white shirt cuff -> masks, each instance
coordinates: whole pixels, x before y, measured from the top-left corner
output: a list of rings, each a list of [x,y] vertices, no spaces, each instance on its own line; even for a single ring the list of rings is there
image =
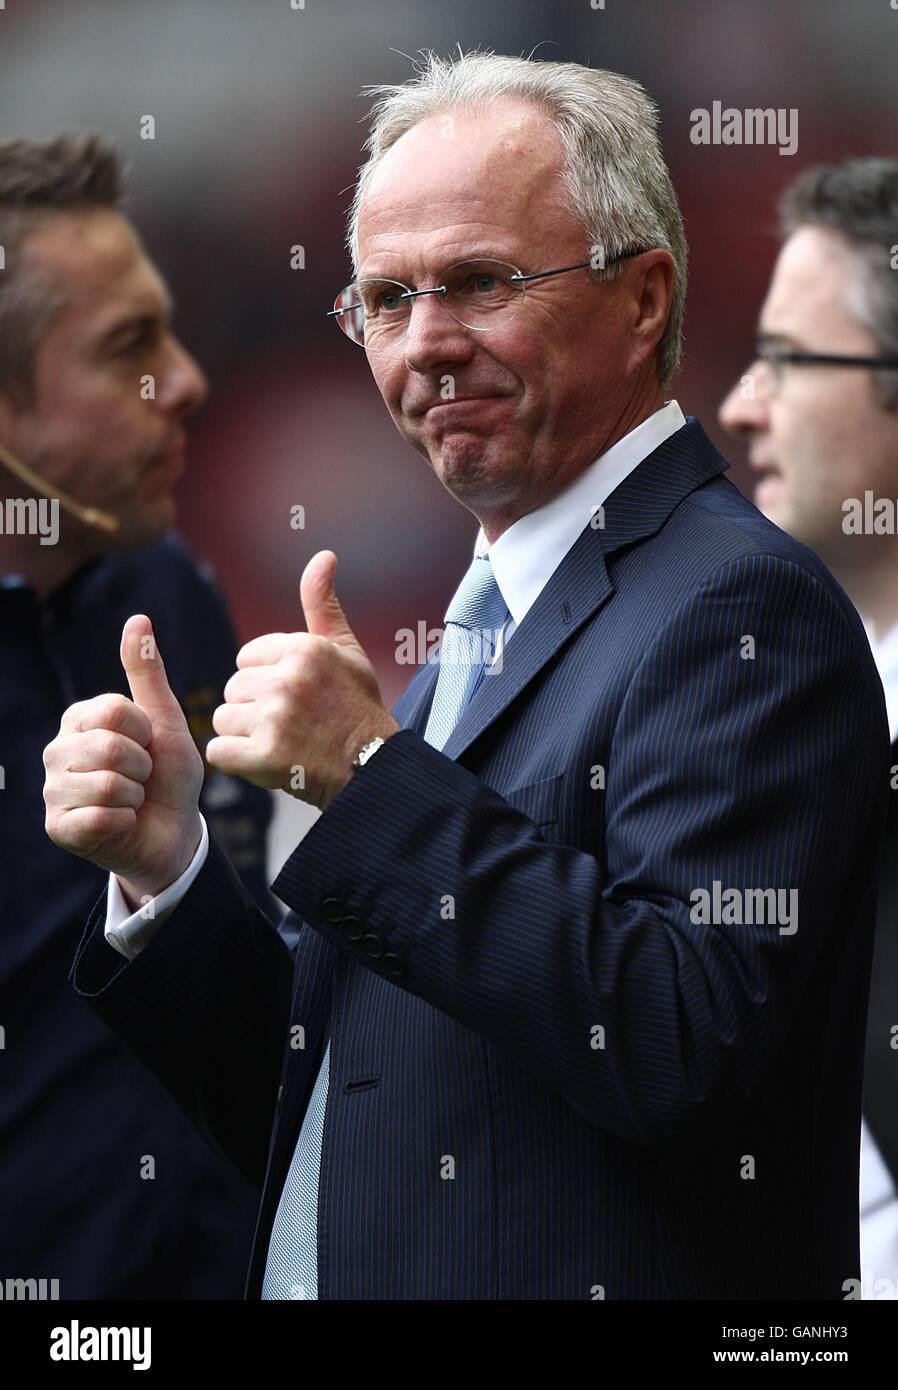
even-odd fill
[[[209,848],[209,837],[205,820],[201,814],[202,838],[192,861],[182,875],[155,897],[147,899],[139,909],[132,911],[125,899],[117,877],[110,873],[107,895],[107,909],[104,931],[106,941],[129,961],[134,960],[187,893],[206,860]]]

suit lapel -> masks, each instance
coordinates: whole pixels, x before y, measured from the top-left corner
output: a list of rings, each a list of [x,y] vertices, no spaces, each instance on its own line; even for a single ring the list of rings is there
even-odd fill
[[[418,668],[405,690],[392,707],[393,716],[401,726],[422,733],[425,726],[439,671],[438,663],[432,660]]]
[[[631,472],[605,502],[601,527],[588,524],[550,579],[503,652],[501,670],[483,679],[442,750],[447,756],[457,760],[502,712],[573,633],[605,603],[614,590],[605,563],[615,551],[656,534],[686,495],[728,467],[695,419],[689,418],[688,423],[656,449]],[[420,713],[425,695],[419,691],[415,709]],[[436,681],[435,674],[425,689],[428,695]]]

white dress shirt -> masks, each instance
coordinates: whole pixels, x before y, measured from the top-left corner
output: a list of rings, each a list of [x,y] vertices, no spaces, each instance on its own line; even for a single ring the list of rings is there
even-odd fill
[[[670,401],[634,428],[585,469],[568,487],[540,508],[521,517],[489,546],[480,527],[475,544],[475,555],[489,552],[493,573],[510,613],[497,642],[494,660],[498,660],[507,641],[601,505],[637,465],[686,423],[677,401]],[[133,960],[179,903],[201,869],[208,854],[208,834],[204,821],[202,840],[187,871],[159,895],[131,915],[115,876],[110,876],[105,929],[106,941],[129,960]]]
[[[883,1282],[876,1298],[898,1298],[898,1195],[890,1172],[870,1130],[862,1118],[860,1168],[860,1210],[862,1297],[872,1297],[878,1280]],[[891,742],[898,738],[898,624],[894,625],[880,641],[875,640],[871,625],[863,620],[874,658],[884,689]]]

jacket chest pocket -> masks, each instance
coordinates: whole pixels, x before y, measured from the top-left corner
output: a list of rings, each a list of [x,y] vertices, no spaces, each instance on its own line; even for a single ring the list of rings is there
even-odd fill
[[[548,826],[557,822],[559,810],[559,801],[564,773],[559,773],[501,793],[508,804],[525,815],[539,827]]]

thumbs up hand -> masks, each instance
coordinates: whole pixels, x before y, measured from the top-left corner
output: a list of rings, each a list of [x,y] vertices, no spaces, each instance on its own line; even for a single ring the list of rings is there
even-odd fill
[[[44,749],[46,831],[55,844],[117,875],[127,899],[136,907],[142,899],[157,895],[187,868],[202,838],[198,801],[203,779],[203,765],[181,709],[170,688],[149,618],[136,614],[125,623],[120,654],[133,698],[108,693],[73,705],[64,713],[58,736]]]
[[[215,711],[212,724],[218,736],[208,743],[205,757],[211,766],[268,788],[280,788],[324,810],[352,776],[352,760],[363,744],[377,736],[386,738],[400,728],[383,703],[375,671],[351,629],[332,586],[337,557],[330,551],[320,551],[310,560],[301,578],[300,597],[308,632],[263,635],[244,646],[237,657],[237,671],[224,688],[225,703]]]

